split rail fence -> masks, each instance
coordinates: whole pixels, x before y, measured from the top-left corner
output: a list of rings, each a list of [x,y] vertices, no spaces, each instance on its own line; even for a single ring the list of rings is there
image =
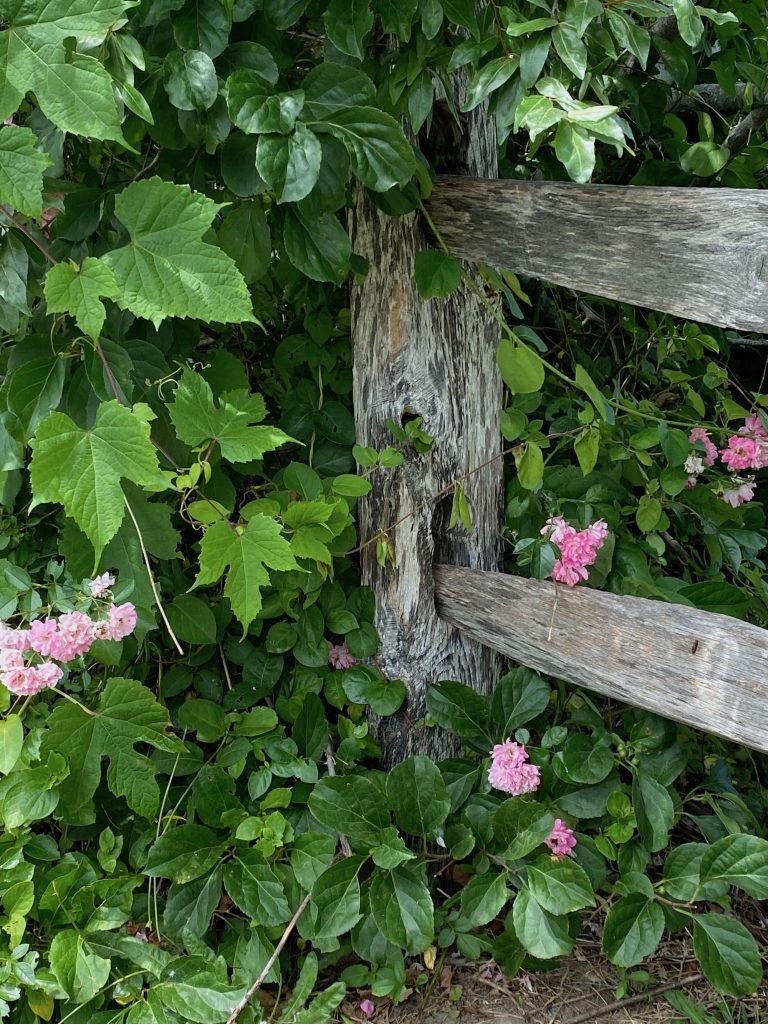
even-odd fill
[[[361,191],[352,220],[353,247],[369,260],[369,274],[353,288],[354,393],[359,442],[381,448],[392,440],[386,423],[421,415],[424,429],[436,439],[432,453],[407,457],[401,467],[377,475],[373,491],[361,504],[361,540],[370,539],[389,524],[395,563],[377,564],[374,543],[362,547],[362,577],[376,591],[381,669],[409,686],[407,714],[378,722],[379,737],[392,762],[412,752],[439,752],[435,730],[412,730],[407,723],[422,716],[428,683],[452,677],[488,693],[503,669],[500,656],[768,753],[768,630],[722,615],[665,603],[519,578],[500,572],[503,477],[498,421],[502,386],[494,359],[499,327],[476,295],[464,287],[448,299],[423,302],[414,289],[412,269],[415,253],[435,242],[418,214],[392,219],[379,212]],[[454,255],[465,260],[504,268],[589,293],[725,327],[768,332],[768,193],[749,190],[600,186],[497,180],[495,146],[488,120],[469,114],[462,167],[468,176],[439,179],[428,204],[429,215]],[[446,531],[452,481],[461,479],[473,509],[474,531]]]

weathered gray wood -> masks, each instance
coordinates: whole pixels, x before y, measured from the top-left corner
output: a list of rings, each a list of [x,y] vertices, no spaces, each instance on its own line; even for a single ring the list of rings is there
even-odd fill
[[[580,588],[571,589],[551,583],[445,565],[434,566],[436,604],[439,615],[465,635],[529,667],[768,753],[768,630],[732,618],[677,605]]]
[[[440,178],[429,201],[429,211],[445,241],[456,255],[543,279],[572,288],[712,324],[759,331],[768,330],[768,193],[759,190],[585,185],[564,183]]]
[[[459,678],[486,693],[501,673],[501,659],[493,652],[447,627],[435,613],[431,567],[435,559],[482,568],[497,568],[501,554],[502,460],[497,459],[463,483],[473,511],[474,529],[470,536],[462,528],[446,531],[451,495],[442,502],[430,502],[432,496],[500,451],[498,416],[501,403],[501,381],[494,361],[499,328],[466,288],[445,300],[421,301],[413,281],[414,254],[431,243],[417,214],[394,219],[380,213],[360,189],[350,223],[354,250],[370,262],[367,277],[353,287],[351,300],[354,353],[354,403],[359,443],[380,449],[395,442],[385,422],[401,423],[404,417],[423,416],[423,429],[435,438],[432,452],[422,455],[410,450],[402,467],[374,472],[372,494],[359,503],[362,578],[376,592],[376,625],[382,642],[376,660],[387,676],[405,681],[409,696],[403,713],[371,723],[389,764],[418,751],[440,757],[451,750],[449,738],[436,729],[416,730],[410,725],[424,715],[426,686],[441,679]],[[470,174],[497,174],[494,124],[478,108],[465,122],[465,153],[452,152],[453,159],[462,159]],[[404,517],[408,517],[387,532],[395,553],[395,565],[378,566],[372,537]]]

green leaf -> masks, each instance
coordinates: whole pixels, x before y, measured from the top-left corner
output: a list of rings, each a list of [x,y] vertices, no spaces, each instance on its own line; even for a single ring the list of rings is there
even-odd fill
[[[261,590],[270,584],[270,576],[266,569],[287,570],[299,568],[286,539],[282,536],[281,527],[276,521],[259,513],[251,518],[245,527],[234,527],[228,522],[220,521],[208,527],[201,541],[199,570],[194,586],[216,583],[227,572],[224,594],[229,600],[235,615],[245,630],[262,608]]]
[[[503,802],[493,817],[494,836],[505,846],[504,855],[507,860],[517,860],[527,855],[542,843],[550,834],[554,825],[554,816],[539,804],[521,797],[513,797]]]
[[[528,881],[531,894],[541,907],[555,915],[563,915],[595,904],[592,886],[584,869],[569,857],[557,859],[548,856],[544,856],[528,866]]]
[[[228,894],[240,909],[259,924],[270,927],[282,924],[289,920],[291,913],[282,884],[262,855],[256,849],[238,850],[234,860],[229,861],[224,867],[223,881]]]
[[[540,356],[531,349],[521,343],[514,344],[507,338],[503,338],[498,345],[496,356],[497,362],[504,382],[513,394],[525,394],[538,392],[544,383],[545,375],[545,368]]]
[[[685,843],[673,848],[667,856],[664,864],[662,892],[674,899],[683,902],[691,902],[697,899],[715,899],[725,895],[729,884],[720,878],[713,881],[703,881],[701,875],[701,866],[703,858],[708,855],[712,847],[699,843]],[[737,839],[737,836],[730,836],[725,839]]]
[[[681,37],[692,48],[697,47],[704,33],[704,26],[693,0],[670,0]]]
[[[312,218],[301,212],[289,208],[286,212],[283,239],[287,255],[292,265],[312,280],[340,284],[348,273],[351,250],[350,238],[335,214],[325,213]]]
[[[594,427],[590,426],[581,433],[573,445],[583,475],[586,476],[593,471],[597,462],[600,445],[600,432]]]
[[[768,898],[768,841],[753,835],[744,834],[728,835],[714,844],[703,854],[700,870],[702,882],[716,882],[721,881],[741,889],[755,899],[763,900]]]
[[[68,40],[73,39],[96,49],[130,6],[129,0],[96,0],[89,4],[67,0],[31,0],[27,3],[14,5],[4,18],[7,31],[0,32],[0,67],[4,68],[6,101],[10,98],[11,112],[19,105],[23,96],[29,91],[34,92],[41,111],[61,131],[100,139],[121,140],[120,120],[109,72],[96,58],[74,50]]]
[[[118,287],[114,274],[108,265],[96,258],[86,257],[80,266],[71,260],[60,262],[49,269],[45,279],[45,299],[50,313],[66,313],[75,317],[78,327],[95,342],[99,338],[106,314],[102,297],[115,299],[118,295]]]
[[[488,699],[460,682],[448,680],[429,687],[426,699],[427,711],[437,724],[461,737],[477,737],[488,738]]]
[[[461,282],[462,271],[458,261],[436,250],[429,249],[418,252],[415,257],[414,266],[414,276],[418,292],[422,299],[445,298],[456,290]]]
[[[516,896],[513,907],[512,918],[515,933],[519,941],[528,952],[539,959],[549,959],[568,955],[573,945],[573,940],[570,935],[566,918],[553,915],[541,907],[527,888],[522,888]]]
[[[332,0],[324,15],[327,38],[339,51],[361,60],[363,57],[363,41],[373,24],[373,15],[370,8],[370,0]]]
[[[590,180],[595,164],[595,146],[594,139],[587,134],[585,130],[564,120],[559,123],[555,136],[554,145],[557,157],[565,167],[571,179],[578,183],[586,183]]]
[[[669,833],[674,823],[674,805],[667,789],[650,776],[638,771],[633,782],[632,801],[640,832],[648,849],[652,852],[657,852],[667,846]]]
[[[556,755],[554,763],[555,769],[567,781],[584,785],[593,785],[602,781],[612,770],[614,761],[608,737],[602,734],[598,739],[575,732],[569,737],[564,750]]]
[[[218,443],[223,458],[232,463],[248,462],[262,458],[265,452],[273,451],[292,439],[282,431],[270,426],[256,426],[266,415],[266,406],[263,397],[243,390],[227,391],[215,400],[211,387],[202,376],[187,368],[183,373],[174,394],[174,401],[167,407],[178,438],[191,447],[201,446],[209,441]]]
[[[185,956],[171,961],[167,966],[160,981],[150,989],[149,1000],[158,1001],[175,1016],[186,1022],[192,1021],[196,1024],[224,1024],[246,991],[246,986],[232,987],[218,962],[195,956]],[[164,1012],[157,1024],[167,1024],[167,1017]]]
[[[185,932],[201,938],[209,928],[212,916],[221,901],[222,867],[218,864],[209,875],[198,878],[186,884],[173,883],[168,889],[163,916],[164,928],[175,937],[182,938]]]
[[[739,921],[721,914],[710,913],[696,916],[694,920],[693,937],[694,951],[705,976],[719,992],[737,997],[747,995],[756,991],[762,980],[763,974],[759,950],[753,936]]]
[[[6,775],[10,772],[17,761],[22,749],[24,738],[24,732],[21,718],[16,714],[8,714],[0,723],[0,774]]]
[[[647,533],[655,529],[660,520],[662,513],[662,505],[658,498],[648,494],[641,495],[635,515],[635,519],[639,529],[643,532]]]
[[[66,369],[66,360],[58,355],[47,357],[27,360],[19,364],[7,375],[3,386],[3,390],[9,411],[17,417],[24,430],[25,438],[33,434],[41,421],[58,406],[62,396]]]
[[[270,232],[262,205],[258,200],[234,206],[225,216],[217,233],[219,245],[235,262],[248,285],[253,284],[267,273],[270,266],[272,255]]]
[[[424,951],[434,940],[433,905],[429,890],[425,884],[423,866],[407,863],[399,866],[388,872],[376,869],[371,880],[370,899],[372,913],[382,935],[390,942],[408,955],[416,955]]]
[[[406,184],[415,170],[415,161],[413,151],[400,126],[391,116],[373,107],[349,106],[328,114],[316,126],[318,131],[326,131],[338,138],[346,147],[350,157],[352,171],[362,184],[378,192],[387,191],[394,186]]]
[[[334,493],[348,497],[359,497],[370,493],[371,489],[370,481],[362,477],[351,474],[342,474],[333,478],[332,488]]]
[[[228,43],[231,25],[231,4],[222,4],[219,0],[188,0],[180,12],[174,14],[172,20],[174,37],[178,46],[185,50],[202,50],[211,58],[216,58],[224,51]]]
[[[576,386],[582,390],[589,398],[593,405],[598,416],[604,420],[608,420],[608,407],[604,398],[589,374],[583,366],[577,364],[575,370],[575,380]]]
[[[316,924],[313,930],[313,939],[321,944],[337,937],[351,930],[360,919],[360,885],[357,877],[366,858],[359,856],[350,856],[342,859],[331,866],[317,878],[312,888],[312,902],[317,912]]]
[[[529,442],[522,446],[522,452],[515,448],[514,455],[518,476],[521,486],[527,490],[535,490],[542,483],[544,471],[544,462],[541,448],[533,442]]]
[[[655,950],[660,940],[664,927],[664,914],[660,905],[643,893],[637,892],[620,898],[611,907],[606,918],[603,934],[603,949],[612,963],[624,968],[636,965]]]
[[[681,167],[689,173],[698,177],[708,177],[716,174],[724,168],[730,158],[731,154],[729,149],[712,141],[702,141],[692,145],[685,150],[680,159]]]
[[[513,56],[505,55],[488,62],[474,74],[467,87],[467,98],[463,106],[465,112],[471,111],[481,104],[489,95],[503,86],[517,70],[519,65],[519,60]]]
[[[158,838],[149,849],[144,873],[149,877],[169,878],[178,883],[186,883],[208,873],[219,861],[225,846],[223,839],[210,829],[196,824],[183,824],[169,830]]]
[[[225,712],[219,705],[209,700],[194,698],[182,703],[177,712],[179,726],[183,729],[196,733],[197,740],[202,743],[217,742],[225,734],[227,726]],[[204,820],[204,814],[199,815]]]
[[[407,861],[416,859],[416,855],[407,848],[402,838],[394,827],[388,827],[381,832],[379,845],[371,849],[371,855],[374,863],[379,867],[390,870]]]
[[[491,698],[490,711],[490,718],[495,736],[502,740],[513,735],[516,730],[541,714],[548,705],[551,689],[546,680],[533,670],[519,667],[506,674],[498,683]]]
[[[87,940],[75,930],[68,929],[58,932],[52,939],[49,953],[51,969],[57,980],[70,998],[76,1003],[86,1003],[95,997],[105,986],[111,970],[111,961],[93,953]]]
[[[406,686],[399,680],[388,680],[366,665],[356,665],[345,671],[342,683],[343,690],[348,699],[356,703],[369,705],[374,713],[380,715],[392,715],[399,709],[407,695]]]
[[[48,155],[38,149],[38,138],[31,129],[12,125],[0,126],[0,203],[7,204],[26,216],[39,218],[42,210],[43,173],[52,161]]]
[[[246,134],[257,134],[275,132],[286,135],[292,131],[304,104],[304,92],[299,90],[277,95],[257,70],[242,69],[233,73],[227,80],[227,104],[232,122]]]
[[[214,104],[218,95],[218,81],[214,64],[207,54],[198,50],[174,50],[167,55],[163,63],[163,76],[165,89],[173,106],[180,110],[207,110]]]
[[[490,871],[483,874],[474,876],[463,889],[461,895],[461,914],[474,927],[486,925],[497,917],[509,898],[510,894],[507,884],[507,876],[505,872]]]
[[[90,430],[83,430],[66,415],[56,412],[50,414],[41,422],[31,443],[33,453],[30,469],[34,505],[47,502],[59,502],[80,527],[94,546],[97,557],[116,533],[124,517],[125,505],[120,483],[123,478],[140,485],[155,482],[158,472],[157,456],[151,442],[148,422],[138,409],[133,412],[116,401],[99,404],[94,425]]]
[[[438,768],[432,760],[423,756],[413,756],[395,766],[387,777],[387,795],[397,823],[401,830],[412,835],[425,836],[432,834],[445,820],[450,810],[450,805],[444,781]]]
[[[188,594],[178,594],[166,608],[168,618],[175,633],[179,639],[189,643],[198,644],[212,644],[216,642],[217,627],[215,618],[208,604],[197,598]]]
[[[119,306],[151,321],[157,326],[168,316],[195,317],[209,322],[234,323],[253,321],[250,297],[244,280],[231,258],[215,246],[201,240],[220,205],[183,185],[178,185],[155,178],[134,182],[116,196],[114,213],[130,233],[130,244],[106,254],[102,258],[114,271],[119,291],[117,301]]]
[[[297,202],[305,197],[312,191],[319,177],[322,155],[321,144],[316,134],[299,121],[290,135],[261,135],[257,146],[256,165],[259,173],[276,195],[278,203]]]
[[[107,783],[114,796],[124,796],[129,806],[143,817],[152,817],[159,805],[159,792],[154,765],[150,759],[134,750],[137,742],[176,752],[176,742],[165,736],[168,719],[167,712],[155,699],[151,691],[138,682],[124,678],[112,678],[105,685],[96,712],[92,713],[70,702],[59,702],[49,717],[41,748],[44,754],[61,753],[68,759],[70,774],[60,785],[61,808],[68,817],[85,810],[101,781],[101,758],[109,758]]]
[[[290,853],[290,865],[298,883],[307,891],[311,891],[316,880],[332,863],[336,849],[337,841],[335,836],[317,832],[310,831],[297,836]]]
[[[380,832],[391,825],[389,813],[378,787],[366,776],[342,776],[320,780],[310,796],[308,804],[310,813],[322,825],[346,836],[354,843],[360,843],[368,847],[379,845]]]
[[[564,21],[552,31],[552,41],[559,57],[572,73],[580,80],[586,76],[588,52],[581,33],[574,26]]]

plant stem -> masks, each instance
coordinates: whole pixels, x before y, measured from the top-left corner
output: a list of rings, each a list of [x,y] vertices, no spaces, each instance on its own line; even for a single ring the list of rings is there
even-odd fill
[[[148,553],[146,549],[138,522],[128,500],[124,494],[124,501],[135,528],[141,549],[144,562],[147,570],[150,583],[161,617],[172,640],[179,654],[183,656],[185,652],[178,640],[173,630],[165,612],[156,584],[149,559]]]

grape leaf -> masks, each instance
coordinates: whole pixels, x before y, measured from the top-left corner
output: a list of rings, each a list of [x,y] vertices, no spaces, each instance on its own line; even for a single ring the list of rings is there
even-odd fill
[[[30,468],[33,496],[31,507],[48,501],[62,504],[68,516],[75,520],[94,546],[97,560],[105,546],[115,535],[124,517],[125,507],[120,481],[123,477],[139,485],[154,482],[158,474],[157,456],[150,440],[147,406],[136,406],[133,411],[113,401],[99,405],[94,425],[90,430],[83,430],[65,414],[53,412],[42,421],[31,444],[33,452]]]
[[[5,31],[0,32],[0,65],[5,70],[4,101],[0,114],[4,117],[16,109],[28,91],[34,92],[41,111],[55,125],[63,131],[99,139],[122,140],[119,114],[109,73],[97,59],[65,46],[65,40],[86,41],[91,49],[101,42],[133,3],[122,0],[28,0],[24,3],[6,4],[2,13]]]
[[[172,752],[177,751],[177,741],[165,734],[168,718],[166,710],[156,701],[151,691],[135,680],[124,678],[112,678],[106,685],[95,714],[69,701],[59,703],[50,715],[42,742],[43,757],[54,752],[61,753],[69,760],[70,775],[59,785],[60,810],[66,817],[81,821],[100,782],[102,757],[109,757],[107,781],[112,794],[125,797],[130,807],[139,814],[150,818],[159,806],[159,790],[156,778],[156,767],[150,759],[134,750],[135,743],[145,743]]]
[[[288,542],[282,535],[280,524],[260,513],[251,518],[246,527],[235,528],[223,520],[208,527],[201,543],[199,571],[195,585],[216,583],[229,567],[223,593],[230,601],[233,611],[245,630],[262,608],[261,588],[269,585],[270,579],[266,567],[280,570],[299,569]]]
[[[0,202],[8,204],[16,210],[28,216],[37,218],[41,215],[42,205],[43,172],[51,162],[49,156],[38,149],[38,138],[31,129],[11,125],[0,127]]]
[[[265,418],[266,404],[260,395],[253,395],[242,389],[225,392],[218,400],[214,399],[211,387],[203,377],[189,369],[185,369],[175,393],[175,400],[168,408],[179,439],[192,447],[214,440],[220,445],[222,457],[231,462],[245,462],[261,458],[265,452],[273,450],[292,439],[282,431],[270,426],[252,426]]]
[[[78,327],[96,343],[99,337],[106,313],[101,297],[117,298],[117,284],[111,268],[97,258],[87,256],[79,267],[74,261],[61,262],[50,268],[45,279],[45,298],[50,313],[67,313],[75,317]]]
[[[188,317],[222,323],[254,321],[248,289],[234,261],[219,248],[201,241],[220,205],[184,185],[177,185],[155,178],[134,182],[116,196],[114,212],[130,233],[130,244],[106,254],[103,259],[114,271],[119,290],[117,305],[151,321],[157,326],[169,316]]]

